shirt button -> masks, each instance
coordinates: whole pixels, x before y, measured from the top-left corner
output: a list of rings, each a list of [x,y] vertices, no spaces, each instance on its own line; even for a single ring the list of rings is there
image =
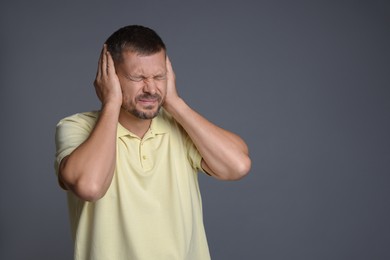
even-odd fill
[[[146,160],[147,158],[148,157],[144,155],[143,157],[142,155],[143,160]]]

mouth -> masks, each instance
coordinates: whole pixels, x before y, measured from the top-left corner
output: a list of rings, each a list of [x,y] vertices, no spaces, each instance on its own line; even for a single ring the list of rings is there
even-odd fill
[[[160,96],[156,95],[150,95],[146,96],[141,96],[137,98],[137,102],[143,105],[144,106],[154,106],[154,105],[159,103],[161,99]]]

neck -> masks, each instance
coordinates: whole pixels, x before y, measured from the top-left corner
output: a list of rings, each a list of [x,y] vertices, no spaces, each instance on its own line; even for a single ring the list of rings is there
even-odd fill
[[[130,113],[126,111],[121,108],[121,110],[119,116],[119,123],[128,130],[132,133],[136,135],[141,138],[145,135],[149,128],[151,123],[151,119],[142,119],[138,118]]]

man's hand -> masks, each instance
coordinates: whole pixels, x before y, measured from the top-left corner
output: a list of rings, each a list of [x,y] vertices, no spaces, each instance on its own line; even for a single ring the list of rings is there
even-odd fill
[[[102,103],[102,108],[95,126],[87,139],[81,144],[69,155],[61,161],[59,169],[59,180],[63,187],[70,190],[77,196],[83,200],[90,201],[95,201],[103,197],[111,183],[115,168],[116,162],[116,139],[118,120],[122,102],[122,93],[120,83],[115,71],[114,62],[105,44],[100,56],[96,78],[94,82],[96,93]]]
[[[181,99],[178,95],[176,88],[175,75],[170,61],[168,55],[166,58],[167,79],[167,91],[164,104],[164,108],[168,110],[169,112],[170,106],[174,106],[175,102],[176,102]]]
[[[116,74],[115,69],[114,62],[111,55],[107,50],[106,44],[104,44],[99,60],[96,78],[94,82],[96,93],[101,102],[103,106],[110,103],[121,105],[122,103],[122,92],[119,80]]]
[[[184,100],[179,97],[176,90],[175,76],[168,56],[166,60],[167,76],[167,92],[164,107],[183,128],[188,134],[202,156],[202,168],[209,174],[219,179],[226,180],[234,180],[242,178],[249,172],[251,165],[251,161],[248,154],[248,148],[244,141],[238,136],[213,124],[189,107]]]

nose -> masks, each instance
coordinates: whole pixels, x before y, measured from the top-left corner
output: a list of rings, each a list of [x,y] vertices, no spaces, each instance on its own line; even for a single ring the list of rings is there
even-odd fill
[[[143,91],[146,93],[148,93],[153,95],[157,93],[156,92],[157,90],[156,85],[153,79],[146,79],[144,80],[144,84]]]

